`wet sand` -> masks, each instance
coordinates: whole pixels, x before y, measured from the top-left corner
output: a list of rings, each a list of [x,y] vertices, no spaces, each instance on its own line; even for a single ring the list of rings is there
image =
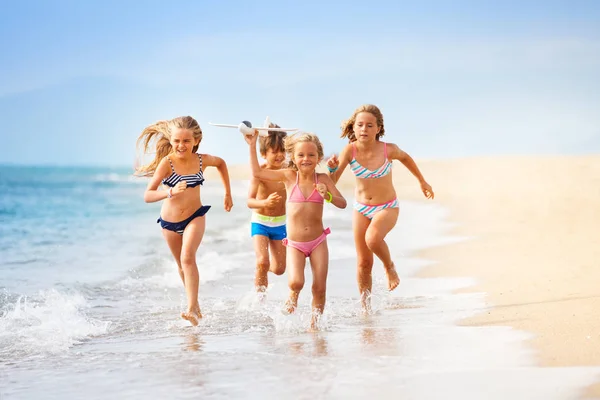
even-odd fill
[[[416,271],[416,278],[439,278],[468,277],[475,278],[475,284],[456,290],[458,294],[485,293],[485,304],[473,315],[461,320],[458,325],[473,327],[505,326],[530,333],[525,340],[538,366],[555,368],[600,365],[600,256],[600,156],[526,156],[459,159],[455,160],[419,160],[419,166],[436,193],[435,201],[450,210],[449,221],[455,224],[450,233],[469,239],[421,250],[415,255],[435,262]],[[416,181],[404,167],[395,164],[394,179],[400,200],[425,201]],[[587,387],[582,398],[600,398],[600,375],[597,384]],[[354,177],[347,170],[338,186],[347,193],[352,186]],[[247,177],[247,168],[241,166],[232,168],[232,176],[241,179]]]

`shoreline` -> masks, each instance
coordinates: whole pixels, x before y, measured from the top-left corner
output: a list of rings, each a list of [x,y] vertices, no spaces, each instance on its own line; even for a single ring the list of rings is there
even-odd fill
[[[439,187],[435,198],[451,210],[450,220],[455,226],[449,234],[471,238],[465,241],[423,250],[417,255],[437,262],[426,267],[416,275],[423,278],[468,276],[476,279],[476,285],[456,291],[460,293],[485,292],[487,308],[459,322],[460,326],[506,326],[533,334],[525,343],[534,351],[536,364],[542,367],[576,367],[600,365],[600,320],[597,316],[600,308],[600,289],[596,289],[600,271],[594,267],[600,258],[596,237],[600,237],[600,227],[594,225],[600,217],[600,156],[555,157],[506,157],[422,163],[421,169],[434,188]],[[600,375],[596,383],[584,389],[582,399],[600,398]]]
[[[600,279],[600,247],[597,242],[600,235],[600,164],[600,155],[580,156],[500,156],[496,157],[418,161],[419,167],[436,194],[435,200],[450,211],[447,221],[453,225],[446,234],[470,239],[417,251],[415,257],[435,261],[432,265],[424,266],[415,276],[419,278],[471,277],[478,283],[454,292],[458,293],[484,292],[486,308],[459,322],[460,327],[507,326],[530,334],[531,338],[524,341],[540,367],[579,367],[600,366],[600,320],[597,316],[600,309],[600,289],[597,284]],[[394,181],[399,200],[426,202],[414,177],[402,166],[395,162]],[[600,398],[600,375],[595,384],[585,388],[581,398]],[[232,180],[248,178],[246,166],[232,166],[230,170]],[[353,176],[346,170],[337,187],[345,193],[352,185]]]

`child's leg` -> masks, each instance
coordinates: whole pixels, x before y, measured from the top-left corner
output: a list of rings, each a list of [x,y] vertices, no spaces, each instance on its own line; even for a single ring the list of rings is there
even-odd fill
[[[283,244],[281,240],[269,240],[270,261],[271,265],[270,270],[273,273],[277,275],[281,275],[285,272],[286,268],[286,248]]]
[[[370,309],[370,302],[369,298],[372,288],[372,279],[373,253],[368,247],[365,238],[366,231],[372,221],[359,212],[355,210],[353,212],[353,224],[354,238],[357,256],[357,279],[359,291],[363,308],[367,311]]]
[[[293,313],[297,306],[299,294],[303,287],[305,280],[304,271],[306,263],[306,257],[304,253],[294,248],[290,247],[287,250],[288,282],[290,290],[290,294],[285,306],[286,311],[289,313]]]
[[[326,300],[326,289],[328,270],[329,255],[328,250],[327,241],[325,240],[314,249],[310,256],[310,260],[313,277],[312,292],[312,311],[311,328],[315,329],[317,324],[318,319],[323,312]]]
[[[192,220],[185,229],[183,235],[181,258],[182,267],[185,278],[185,286],[188,305],[187,313],[182,313],[183,318],[188,320],[194,325],[198,324],[197,318],[201,318],[200,308],[198,302],[199,275],[196,260],[196,256],[197,250],[202,240],[205,230],[205,216],[199,217]]]
[[[268,286],[268,276],[267,276],[269,269],[269,240],[267,236],[261,235],[253,235],[253,240],[256,257],[255,284],[256,291],[264,292]]]
[[[399,208],[387,208],[376,213],[366,231],[365,237],[365,241],[368,247],[382,262],[384,266],[388,280],[388,290],[394,290],[399,284],[399,279],[392,260],[388,246],[384,240],[387,234],[392,230],[396,223],[398,218],[399,212]]]
[[[180,277],[185,287],[185,279],[181,263],[182,235],[172,231],[166,229],[162,229],[162,232],[165,239],[177,264]]]

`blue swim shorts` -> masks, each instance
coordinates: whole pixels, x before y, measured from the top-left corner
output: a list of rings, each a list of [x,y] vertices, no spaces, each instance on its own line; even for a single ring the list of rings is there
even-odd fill
[[[251,236],[260,235],[268,237],[271,240],[281,240],[287,237],[286,233],[285,216],[277,216],[275,217],[265,216],[255,213],[253,213],[251,221]]]

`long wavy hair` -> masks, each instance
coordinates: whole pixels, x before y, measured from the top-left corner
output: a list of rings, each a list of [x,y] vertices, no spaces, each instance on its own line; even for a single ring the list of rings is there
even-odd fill
[[[190,130],[195,140],[198,140],[198,145],[194,145],[192,152],[196,152],[202,139],[202,131],[197,121],[192,116],[183,116],[168,120],[162,120],[148,126],[141,133],[137,140],[136,147],[139,148],[141,143],[142,156],[146,154],[153,146],[155,151],[155,158],[148,164],[135,167],[135,174],[139,176],[152,176],[161,160],[173,151],[170,141],[173,130],[178,129],[183,129]]]
[[[341,126],[342,132],[340,138],[348,138],[349,142],[353,142],[357,140],[354,131],[354,125],[356,121],[356,117],[359,113],[363,112],[367,112],[372,114],[377,119],[377,124],[380,128],[379,132],[376,136],[376,140],[379,140],[385,133],[383,114],[377,106],[370,104],[365,104],[357,108],[349,119],[343,122]]]

